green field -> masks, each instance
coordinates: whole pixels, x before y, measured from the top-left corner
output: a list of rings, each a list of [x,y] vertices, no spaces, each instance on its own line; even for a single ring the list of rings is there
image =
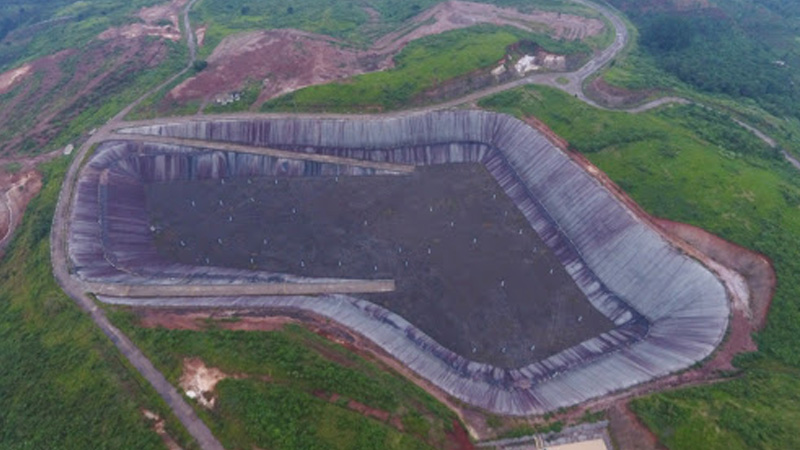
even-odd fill
[[[167,431],[186,448],[196,448],[165,404],[152,389],[124,360],[108,339],[56,284],[50,270],[49,235],[55,203],[68,160],[60,159],[43,167],[44,183],[42,193],[31,202],[23,222],[0,267],[0,368],[0,400],[0,448],[7,449],[129,449],[166,448],[158,436],[139,410],[146,408],[168,418]]]
[[[800,354],[796,349],[800,347],[800,259],[796,257],[800,242],[800,179],[797,172],[760,141],[733,123],[727,116],[695,106],[674,106],[638,115],[597,110],[553,89],[527,88],[504,93],[482,101],[483,107],[521,116],[533,115],[543,121],[612,178],[646,210],[656,216],[696,225],[724,238],[767,255],[774,263],[778,278],[778,285],[766,328],[756,336],[761,352],[739,358],[738,363],[743,370],[742,378],[716,385],[655,395],[634,401],[633,407],[671,449],[742,448],[796,448],[800,431],[800,402],[794,401],[800,392]]]
[[[203,332],[179,330],[147,329],[137,326],[134,313],[118,309],[109,315],[130,336],[175,386],[181,376],[184,357],[200,358],[209,366],[238,376],[221,381],[215,391],[219,401],[212,411],[196,408],[227,449],[271,448],[276,449],[314,448],[369,449],[403,449],[442,448],[456,416],[426,393],[396,373],[366,360],[341,346],[318,336],[297,325],[286,326],[282,331],[264,332],[220,330],[212,321],[208,323],[209,330]],[[402,423],[405,431],[401,433],[384,422],[364,416],[346,407],[350,400],[390,413]],[[336,401],[320,398],[321,394],[341,396]]]

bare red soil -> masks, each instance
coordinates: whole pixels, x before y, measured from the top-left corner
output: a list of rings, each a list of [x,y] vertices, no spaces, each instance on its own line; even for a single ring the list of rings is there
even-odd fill
[[[0,75],[0,94],[10,94],[0,109],[0,154],[37,153],[57,136],[62,129],[87,108],[105,100],[109,96],[119,92],[142,70],[154,67],[166,58],[168,51],[165,40],[178,41],[181,37],[178,20],[178,13],[187,0],[174,0],[170,3],[140,10],[137,14],[144,22],[106,30],[82,50],[70,49],[32,61]]]
[[[220,43],[207,61],[209,65],[204,71],[178,85],[166,97],[163,103],[184,102],[199,99],[212,102],[216,97],[244,87],[248,81],[260,84],[261,92],[257,105],[268,99],[305,86],[324,83],[358,74],[370,69],[377,70],[378,66],[370,64],[355,51],[337,46],[331,38],[295,30],[278,30],[245,33],[232,36]]]
[[[110,28],[99,35],[99,39],[132,39],[147,36],[153,36],[180,42],[182,36],[181,34],[179,16],[183,7],[188,0],[173,0],[169,3],[163,4],[141,9],[136,16],[145,22],[129,24],[121,27]]]
[[[0,148],[1,153],[37,152],[46,145],[73,119],[94,101],[118,91],[142,68],[154,67],[166,57],[167,49],[162,41],[150,41],[145,37],[130,39],[126,38],[97,42],[84,51],[67,50],[31,62],[29,73],[12,88],[19,91],[0,108],[0,130],[6,130],[4,142]],[[74,73],[64,73],[64,65],[75,65]]]
[[[586,93],[588,96],[604,106],[612,108],[624,108],[633,106],[642,103],[655,93],[653,90],[631,90],[609,84],[602,77],[598,77],[586,86]]]
[[[183,104],[195,100],[207,102],[243,88],[248,81],[261,84],[261,95],[252,107],[256,108],[269,99],[300,88],[346,78],[359,74],[388,68],[393,65],[392,57],[413,40],[426,36],[483,23],[512,26],[528,30],[548,31],[557,38],[580,39],[601,33],[604,26],[601,21],[572,15],[543,12],[521,13],[513,9],[501,8],[492,5],[457,1],[450,1],[438,5],[413,18],[396,31],[381,38],[368,50],[361,51],[336,45],[338,41],[329,37],[289,29],[253,32],[229,36],[221,42],[208,59],[209,67],[194,77],[185,81],[171,91],[162,102],[162,109],[174,103]],[[373,10],[372,20],[379,19]]]
[[[628,407],[626,402],[621,402],[607,409],[607,417],[614,441],[618,449],[623,450],[665,450],[664,446],[658,443],[656,435],[645,426]]]
[[[139,317],[139,322],[142,327],[155,328],[161,327],[171,329],[181,329],[198,331],[208,329],[210,325],[219,328],[230,330],[259,331],[274,331],[279,330],[289,323],[300,323],[297,319],[284,316],[266,316],[254,317],[236,314],[235,320],[227,321],[234,315],[224,312],[214,313],[184,312],[164,310],[141,310]]]
[[[16,228],[20,223],[26,208],[31,199],[37,195],[42,186],[41,174],[34,170],[29,169],[11,176],[5,175],[0,175],[0,257],[11,239]]]

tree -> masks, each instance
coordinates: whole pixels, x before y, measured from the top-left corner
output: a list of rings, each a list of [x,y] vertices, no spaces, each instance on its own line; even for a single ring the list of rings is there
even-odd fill
[[[193,67],[195,71],[195,72],[199,72],[205,69],[208,65],[207,61],[203,60],[198,60],[194,62]]]

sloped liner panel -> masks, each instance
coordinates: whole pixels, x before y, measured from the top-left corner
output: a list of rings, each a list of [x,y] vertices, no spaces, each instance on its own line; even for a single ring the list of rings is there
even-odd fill
[[[568,156],[527,125],[509,116],[473,111],[458,111],[380,119],[345,119],[278,118],[255,121],[195,121],[127,129],[126,133],[222,141],[367,160],[412,164],[433,164],[467,161],[481,161],[518,206],[596,308],[615,322],[617,328],[529,366],[510,371],[474,362],[446,350],[402,318],[371,303],[348,296],[200,299],[161,299],[162,304],[218,306],[225,304],[289,307],[313,311],[333,319],[367,336],[407,366],[455,397],[497,413],[523,415],[545,412],[571,405],[686,368],[708,356],[720,342],[727,327],[729,308],[724,287],[704,266],[674,248]],[[104,145],[81,176],[71,228],[70,253],[81,277],[107,282],[124,278],[128,282],[164,283],[128,273],[120,275],[102,264],[91,265],[99,256],[108,261],[102,242],[103,226],[92,226],[103,213],[103,183],[113,181],[110,167],[121,176],[142,177],[142,168],[117,163],[131,157],[133,144],[113,143]],[[179,270],[194,270],[190,277],[236,283],[268,280],[270,275],[216,268],[183,268]],[[187,163],[152,163],[145,163],[159,168],[159,179],[180,176]],[[153,145],[145,153],[199,152],[192,149]],[[107,301],[145,305],[157,301],[103,298]],[[228,176],[212,170],[204,172],[211,178]],[[222,155],[227,162],[236,156]]]

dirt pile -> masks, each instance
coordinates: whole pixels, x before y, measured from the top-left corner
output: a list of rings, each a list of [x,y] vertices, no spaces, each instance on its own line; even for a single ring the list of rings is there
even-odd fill
[[[10,91],[16,84],[27,76],[31,71],[31,64],[26,64],[18,68],[8,71],[0,75],[0,94],[4,94]]]
[[[110,28],[99,35],[98,37],[104,40],[124,38],[127,39],[132,39],[144,36],[153,36],[180,42],[181,38],[179,15],[183,6],[186,4],[187,0],[173,0],[169,3],[141,9],[136,15],[145,23],[136,23],[114,28]]]
[[[201,359],[197,358],[188,358],[184,360],[183,373],[179,381],[179,385],[189,398],[194,399],[202,406],[208,409],[213,409],[216,401],[213,392],[217,383],[229,377],[229,376],[217,368],[207,367]]]
[[[246,33],[231,36],[223,40],[208,59],[208,68],[174,88],[166,97],[167,102],[184,102],[195,99],[203,99],[211,101],[216,97],[241,88],[249,81],[260,84],[261,93],[258,104],[270,98],[310,85],[319,84],[345,78],[378,67],[367,62],[355,51],[337,46],[335,41],[328,37],[295,30],[278,30]]]

